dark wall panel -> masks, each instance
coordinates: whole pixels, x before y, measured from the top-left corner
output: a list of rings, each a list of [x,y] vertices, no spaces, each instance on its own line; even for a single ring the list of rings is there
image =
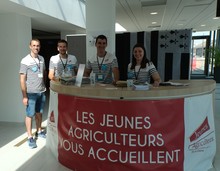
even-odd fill
[[[116,34],[116,56],[118,60],[120,76],[120,80],[126,80],[127,78],[127,67],[130,61],[130,33],[125,33],[123,34]]]
[[[180,73],[180,79],[189,79],[190,64],[190,54],[188,53],[183,53],[181,54],[181,58]]]
[[[164,76],[165,75],[164,79],[165,77],[164,81],[168,81],[172,79],[173,67],[172,69],[173,63],[173,53],[166,53],[165,56],[165,67],[164,74],[165,72]]]
[[[158,39],[159,35],[159,31],[152,31],[151,34],[151,48],[150,46],[151,54],[151,60],[154,64],[157,68],[158,59],[157,57],[158,55],[158,43],[159,37]]]
[[[68,46],[68,53],[76,56],[77,59],[79,64],[85,64],[86,62],[86,36],[84,35],[80,35],[78,36],[67,36]]]
[[[144,44],[145,38],[145,32],[138,32],[137,35],[137,43],[139,43]]]
[[[43,56],[44,57],[47,73],[49,72],[49,63],[51,56],[55,55],[59,53],[57,50],[57,43],[59,39],[39,39],[41,43],[41,48],[39,54]],[[47,76],[46,82],[46,86],[48,89],[49,85],[49,79]]]

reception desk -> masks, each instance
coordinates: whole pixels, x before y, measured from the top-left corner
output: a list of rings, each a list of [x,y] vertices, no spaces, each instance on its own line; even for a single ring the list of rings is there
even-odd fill
[[[51,81],[50,86],[50,102],[48,116],[47,139],[47,146],[53,153],[59,162],[72,170],[83,171],[120,171],[124,170],[129,171],[207,171],[212,168],[212,164],[216,150],[216,143],[214,121],[213,115],[214,111],[213,103],[215,86],[215,81],[211,80],[176,80],[175,82],[189,84],[186,86],[168,86],[152,87],[148,90],[135,90],[125,87],[115,87],[111,85],[96,84],[96,86],[84,85],[81,87],[63,85],[58,82]]]

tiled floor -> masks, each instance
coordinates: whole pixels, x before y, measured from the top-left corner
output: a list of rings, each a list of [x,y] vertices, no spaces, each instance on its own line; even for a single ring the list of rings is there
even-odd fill
[[[38,148],[33,149],[31,150],[27,147],[26,140],[25,126],[20,124],[16,124],[2,123],[0,121],[0,171],[25,171],[29,170],[34,171],[69,171],[69,169],[65,167],[58,163],[56,159],[51,152],[45,146],[46,142],[45,139],[37,139]],[[220,145],[219,147],[220,141],[220,93],[216,93],[215,117],[216,134],[217,140],[217,151],[214,163],[214,168],[208,171],[220,171]],[[46,119],[42,125],[46,126]],[[46,114],[44,119],[47,117]],[[47,111],[44,112],[47,113]]]

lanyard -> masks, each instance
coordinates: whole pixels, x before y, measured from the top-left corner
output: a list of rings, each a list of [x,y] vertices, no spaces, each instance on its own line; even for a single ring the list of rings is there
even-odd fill
[[[134,70],[135,79],[138,80],[138,78],[140,71],[141,67],[141,65],[138,71],[139,72],[135,72],[135,67]]]
[[[60,58],[60,62],[61,60],[64,70],[65,70],[67,64],[68,58],[68,54],[67,56],[65,65],[64,63],[60,56],[59,55]]]
[[[100,65],[98,57],[97,55],[97,60],[99,71],[100,73],[102,66],[105,56],[103,58]]]
[[[39,71],[40,71],[40,60],[38,56],[37,57],[39,63],[36,63],[38,62],[34,59],[35,58],[30,55],[33,59],[36,64]]]

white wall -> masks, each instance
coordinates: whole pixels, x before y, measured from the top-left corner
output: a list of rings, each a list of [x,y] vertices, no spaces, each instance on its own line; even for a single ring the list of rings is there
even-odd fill
[[[19,80],[19,73],[20,61],[29,51],[28,45],[31,38],[31,18],[23,16],[14,14],[2,14],[0,17],[0,39],[1,37],[0,46],[0,79],[1,77],[0,86],[0,93],[1,97],[0,110],[0,121],[13,122],[23,122],[25,114],[25,109],[22,103],[22,99]]]
[[[71,23],[80,27],[85,28],[85,22],[86,24],[85,17],[85,4],[83,3],[79,0],[21,0],[10,0],[10,1],[21,5],[39,12],[42,13],[46,14],[50,16],[61,20],[66,22]]]

